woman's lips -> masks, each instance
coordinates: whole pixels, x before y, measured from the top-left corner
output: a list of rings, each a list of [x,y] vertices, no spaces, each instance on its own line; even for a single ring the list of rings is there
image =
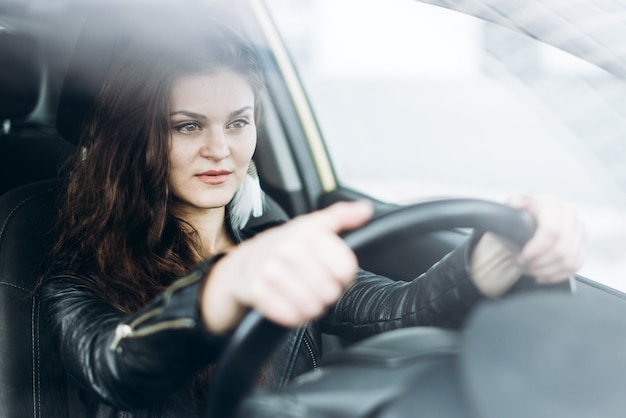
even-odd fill
[[[197,178],[204,183],[208,184],[215,185],[221,184],[227,181],[229,177],[232,173],[226,170],[209,170],[209,171],[196,175]]]

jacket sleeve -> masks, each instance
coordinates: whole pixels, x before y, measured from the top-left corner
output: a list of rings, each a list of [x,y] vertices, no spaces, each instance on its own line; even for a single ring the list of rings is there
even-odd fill
[[[356,281],[322,319],[321,324],[323,332],[340,336],[350,342],[386,331],[408,326],[436,326],[450,328],[459,328],[471,307],[485,297],[474,284],[469,271],[469,252],[475,240],[467,240],[416,279],[408,282],[396,281],[361,270],[358,274]]]
[[[192,271],[186,276],[176,281],[149,305],[134,314],[126,315],[98,298],[85,283],[86,278],[70,273],[59,273],[47,277],[42,290],[42,296],[51,324],[52,334],[56,340],[64,364],[70,374],[82,386],[96,393],[106,402],[123,409],[139,408],[160,400],[182,386],[210,362],[215,360],[226,340],[227,336],[211,336],[202,326],[198,301],[199,289],[207,272],[216,259],[212,259]]]

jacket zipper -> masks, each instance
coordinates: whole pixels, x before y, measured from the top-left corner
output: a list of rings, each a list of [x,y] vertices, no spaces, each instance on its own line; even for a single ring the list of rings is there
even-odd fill
[[[134,329],[131,325],[125,324],[120,324],[116,327],[113,339],[109,347],[110,351],[122,352],[121,347],[118,346],[123,339],[131,337],[139,337],[151,335],[165,330],[191,328],[195,327],[195,322],[193,319],[185,318],[180,319],[160,322],[156,324],[145,327],[139,330]]]
[[[315,369],[319,368],[318,367],[316,359],[314,353],[306,336],[307,335],[303,335],[303,341],[309,353],[312,360],[314,370]]]
[[[122,351],[119,345],[123,339],[131,337],[138,337],[147,336],[162,331],[172,329],[193,328],[196,324],[195,320],[188,318],[182,318],[159,322],[141,329],[137,329],[141,324],[162,313],[169,302],[173,293],[177,290],[190,284],[198,280],[202,277],[202,272],[196,271],[173,283],[163,294],[163,298],[162,305],[148,311],[136,318],[128,324],[124,323],[118,324],[115,330],[114,336],[109,347],[110,351],[115,351],[119,353]]]

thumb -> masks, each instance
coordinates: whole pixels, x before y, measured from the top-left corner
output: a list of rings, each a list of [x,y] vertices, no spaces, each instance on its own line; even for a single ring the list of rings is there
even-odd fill
[[[306,216],[310,221],[316,223],[319,227],[335,233],[353,229],[363,225],[372,217],[374,210],[372,203],[368,201],[363,200],[351,202],[342,202],[336,203],[324,209],[317,211]]]

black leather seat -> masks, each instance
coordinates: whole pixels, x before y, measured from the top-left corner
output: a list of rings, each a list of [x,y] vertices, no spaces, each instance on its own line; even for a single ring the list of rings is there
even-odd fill
[[[30,294],[41,274],[41,262],[46,251],[48,235],[51,229],[54,215],[57,181],[51,180],[27,185],[13,190],[0,196],[0,318],[0,415],[5,418],[44,417],[71,417],[81,406],[71,398],[76,391],[64,372],[58,356],[54,351],[46,325],[45,313],[41,311],[39,296]]]
[[[38,180],[55,178],[58,164],[70,147],[49,127],[32,121],[30,117],[37,105],[40,93],[42,64],[36,42],[26,35],[6,31],[0,33],[0,118],[3,126],[0,135],[0,377],[0,416],[5,417],[69,417],[72,403],[68,398],[67,379],[57,356],[52,350],[39,298],[30,294],[41,273],[40,266],[47,247],[47,237],[53,222],[57,182],[53,180],[31,183]]]
[[[83,39],[77,48],[62,91],[58,110],[57,127],[51,132],[29,122],[29,117],[36,108],[40,94],[42,65],[35,40],[25,35],[0,31],[0,192],[0,416],[5,418],[85,416],[77,396],[77,389],[64,370],[51,342],[39,296],[30,294],[42,274],[41,264],[46,254],[56,209],[56,196],[60,181],[56,180],[58,164],[73,146],[70,142],[76,140],[84,117],[98,88],[98,77],[92,77],[94,72],[101,77],[104,73],[94,69],[103,68],[109,58],[105,55],[95,55],[88,42]],[[91,86],[84,86],[84,79],[90,80]],[[68,141],[57,135],[56,128]]]

